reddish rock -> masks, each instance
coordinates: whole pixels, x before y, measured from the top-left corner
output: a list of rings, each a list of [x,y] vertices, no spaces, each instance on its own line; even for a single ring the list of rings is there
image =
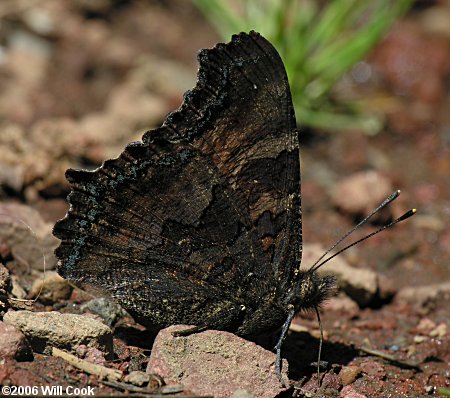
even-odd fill
[[[332,373],[326,373],[323,377],[322,382],[321,380],[321,385],[324,389],[337,390],[342,386],[342,382],[340,376],[336,374]]]
[[[321,380],[319,389],[317,381],[317,375],[313,375],[302,387],[298,389],[299,395],[294,396],[309,397],[317,397],[321,396],[332,397],[336,397],[340,388],[342,385],[341,379],[339,375],[332,373],[326,373],[320,376]]]
[[[146,372],[159,374],[168,383],[182,383],[186,389],[200,395],[212,395],[217,398],[224,397],[229,397],[239,388],[244,389],[257,397],[273,397],[286,389],[280,383],[274,369],[275,354],[251,342],[227,332],[211,330],[184,337],[173,337],[172,332],[178,330],[183,330],[187,326],[175,325],[160,331],[155,341]],[[283,379],[287,385],[287,361],[283,360]]]
[[[74,288],[72,292],[71,296],[69,300],[74,303],[78,304],[86,302],[92,300],[92,294],[83,290],[76,288]]]
[[[80,345],[76,347],[76,353],[78,357],[82,358],[91,363],[100,365],[104,366],[106,362],[105,355],[105,353],[94,347],[89,347],[85,345]]]
[[[373,376],[374,376],[379,379],[382,379],[386,374],[386,370],[385,372],[384,366],[377,362],[373,361],[368,361],[367,362],[363,362],[360,366],[362,371],[367,374]]]
[[[113,340],[114,352],[115,356],[121,361],[126,361],[130,359],[130,356],[131,352],[130,348],[124,341],[119,338],[114,338]]]
[[[400,397],[416,397],[425,396],[425,390],[424,386],[416,380],[414,380],[408,378],[403,381],[403,380],[396,384],[395,389],[395,394]]]
[[[301,395],[299,396],[312,397],[317,396],[318,386],[317,379],[316,375],[315,375],[311,378],[299,389],[298,390]]]
[[[341,391],[339,397],[342,398],[367,398],[367,396],[359,393],[351,386],[345,386]]]
[[[32,360],[33,357],[31,348],[24,334],[20,330],[13,326],[0,321],[0,358],[5,359],[28,360]]]

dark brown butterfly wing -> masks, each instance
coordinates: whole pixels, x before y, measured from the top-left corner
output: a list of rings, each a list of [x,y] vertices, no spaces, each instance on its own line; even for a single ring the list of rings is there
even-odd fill
[[[69,196],[70,209],[66,217],[55,225],[54,234],[63,241],[57,251],[59,273],[76,284],[94,286],[115,299],[142,323],[159,327],[177,323],[200,325],[251,334],[265,328],[276,327],[283,319],[252,327],[265,302],[282,301],[300,264],[301,237],[298,140],[288,82],[282,61],[273,46],[257,33],[234,35],[231,42],[199,53],[200,68],[196,87],[187,93],[179,110],[169,115],[161,128],[147,132],[141,142],[129,144],[117,159],[109,160],[94,172],[68,170],[67,174],[72,190]]]

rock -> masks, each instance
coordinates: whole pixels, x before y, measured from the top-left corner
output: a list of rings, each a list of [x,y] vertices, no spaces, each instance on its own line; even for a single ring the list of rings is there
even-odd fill
[[[422,335],[428,335],[436,326],[436,325],[433,321],[428,318],[422,318],[416,328],[415,327],[416,331]]]
[[[16,298],[19,299],[25,299],[27,295],[26,291],[23,288],[20,283],[20,279],[15,275],[12,275],[11,280],[12,284],[11,295]]]
[[[341,378],[342,382],[344,386],[352,384],[356,379],[361,372],[361,368],[358,366],[343,366],[339,374]]]
[[[367,374],[375,377],[379,379],[381,379],[386,376],[386,372],[384,366],[377,362],[373,361],[367,361],[362,363],[361,363],[360,367],[363,372]]]
[[[413,340],[415,344],[420,344],[427,340],[427,337],[419,335],[415,335],[417,336],[414,336],[414,340]]]
[[[125,314],[125,311],[117,304],[104,298],[96,298],[91,300],[84,304],[80,307],[83,312],[87,310],[94,314],[99,315],[104,321],[106,325],[111,326],[121,317]]]
[[[359,393],[351,386],[345,386],[341,391],[339,397],[342,398],[367,398],[367,396]]]
[[[310,398],[317,397],[318,393],[317,395],[318,387],[317,378],[313,377],[312,377],[297,390],[301,394],[297,394],[301,397],[305,397]]]
[[[336,276],[338,285],[345,293],[362,307],[366,306],[379,299],[379,279],[376,273],[368,269],[360,269],[352,267],[341,257],[335,257],[331,262],[327,268],[320,268],[318,272],[322,276],[331,274]],[[320,244],[305,244],[303,248],[302,263],[311,264],[324,253],[325,249]]]
[[[236,390],[235,390],[231,396],[231,398],[255,398],[255,396],[247,391],[247,390],[240,388]]]
[[[0,358],[5,359],[14,359],[19,361],[23,361],[32,360],[33,356],[31,348],[24,334],[20,330],[13,326],[9,325],[4,322],[0,321]]]
[[[91,363],[101,365],[105,365],[106,361],[105,356],[104,358],[104,353],[98,349],[94,347],[89,347],[85,345],[80,345],[76,347],[76,353],[78,357],[82,358]]]
[[[45,269],[49,270],[54,268],[56,264],[56,258],[53,253],[54,249],[58,246],[59,242],[52,234],[52,224],[44,222],[39,213],[31,207],[15,203],[0,203],[0,234],[10,248],[12,256],[19,259],[33,269],[44,271],[43,253],[46,259]]]
[[[66,280],[62,278],[59,274],[54,271],[49,271],[51,272],[47,272],[40,277],[34,281],[30,291],[30,298],[38,298],[38,300],[44,304],[49,305],[53,304],[62,300],[66,300],[71,296],[72,288]]]
[[[140,371],[133,371],[124,377],[124,382],[132,384],[140,387],[148,384],[150,380],[150,375],[144,372]]]
[[[331,390],[338,391],[342,385],[342,382],[340,376],[331,372],[329,373],[325,373],[321,382],[321,387],[331,392]]]
[[[323,306],[324,311],[328,311],[343,312],[350,317],[354,316],[358,314],[359,310],[357,303],[347,296],[343,294],[339,294],[338,296],[332,297],[322,304],[322,308]]]
[[[375,171],[366,171],[353,174],[339,182],[334,188],[331,193],[333,203],[344,211],[351,214],[368,214],[386,198],[393,190],[390,180]]]
[[[411,304],[420,308],[434,308],[438,302],[444,302],[450,298],[450,282],[443,282],[443,283],[424,286],[405,287],[399,291],[395,297],[395,302],[399,304]]]
[[[274,368],[275,354],[251,342],[227,332],[211,330],[182,337],[174,337],[171,332],[186,329],[186,326],[177,325],[161,330],[157,337],[156,337],[146,372],[159,374],[168,383],[182,383],[186,389],[200,395],[211,395],[217,398],[224,397],[230,397],[238,388],[247,390],[251,394],[257,397],[273,397],[286,390],[279,381]],[[287,361],[283,360],[283,380],[287,385]]]
[[[63,314],[56,312],[11,311],[6,313],[3,320],[7,323],[16,327],[22,331],[28,338],[34,350],[41,353],[49,353],[52,346],[75,352],[77,346],[84,345],[97,348],[106,353],[108,359],[112,358],[113,354],[112,337],[111,330],[103,323],[82,315],[70,314]]]
[[[446,324],[444,323],[440,323],[437,327],[430,331],[429,335],[432,337],[442,338],[446,336],[447,334],[448,329]]]

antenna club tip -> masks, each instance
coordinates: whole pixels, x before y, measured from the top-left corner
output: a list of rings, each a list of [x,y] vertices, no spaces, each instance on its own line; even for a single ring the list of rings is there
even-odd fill
[[[382,207],[383,207],[388,204],[394,200],[400,195],[401,191],[400,190],[396,190],[390,195],[389,195]]]
[[[396,224],[398,222],[405,220],[410,217],[417,213],[417,208],[416,210],[415,208],[408,211],[400,217],[393,222]]]

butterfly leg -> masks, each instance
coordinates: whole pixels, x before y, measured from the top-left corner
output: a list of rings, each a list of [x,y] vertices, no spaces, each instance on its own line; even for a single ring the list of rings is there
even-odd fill
[[[175,336],[186,336],[204,331],[205,330],[209,328],[205,325],[200,325],[198,326],[194,326],[194,327],[178,331],[174,331],[172,334]]]
[[[291,304],[289,307],[288,317],[282,327],[281,334],[277,343],[275,347],[276,351],[276,356],[275,367],[276,373],[278,377],[280,382],[284,384],[282,380],[281,369],[281,363],[282,365],[281,356],[281,348],[286,335],[295,314],[294,308]]]

